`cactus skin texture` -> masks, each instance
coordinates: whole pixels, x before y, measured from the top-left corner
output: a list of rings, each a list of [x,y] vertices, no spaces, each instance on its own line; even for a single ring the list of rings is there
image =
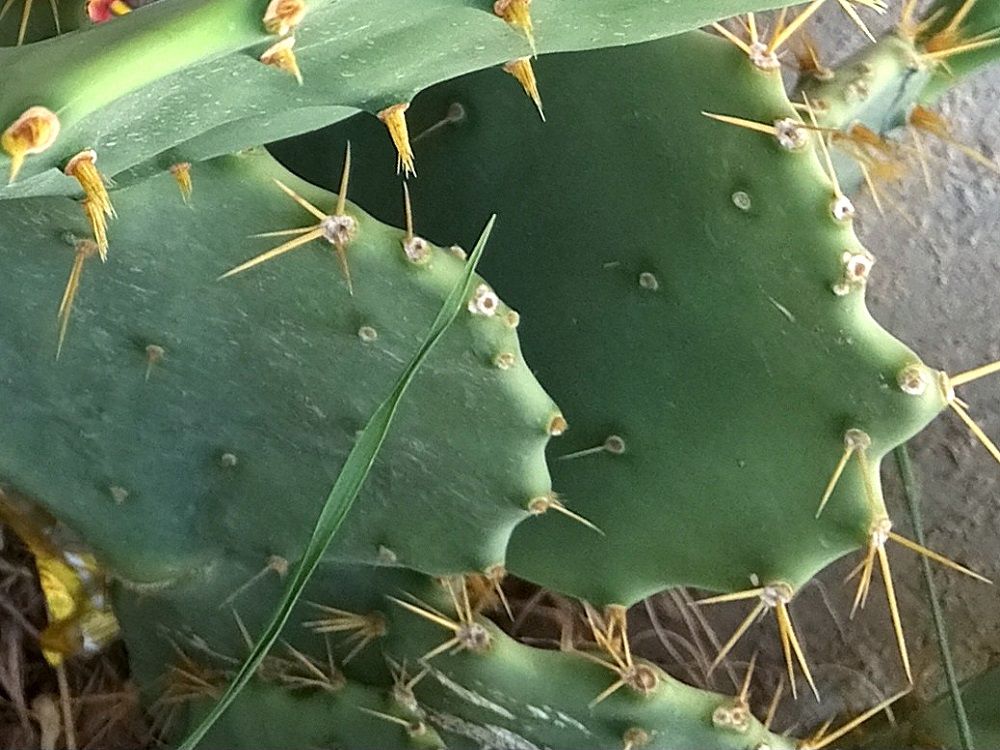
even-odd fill
[[[4,307],[3,336],[7,436],[2,473],[14,486],[47,502],[113,566],[146,583],[170,579],[195,566],[209,565],[234,544],[263,561],[271,554],[294,560],[351,442],[417,343],[461,262],[448,252],[435,250],[423,265],[407,260],[398,230],[381,227],[357,211],[358,230],[347,251],[353,287],[352,297],[328,243],[322,241],[218,283],[216,276],[277,243],[246,235],[307,225],[312,218],[269,181],[271,177],[294,180],[260,155],[224,160],[202,170],[205,206],[185,207],[169,174],[150,187],[117,192],[119,241],[107,264],[86,262],[62,357],[55,363],[53,306],[59,299],[74,252],[59,235],[87,230],[72,201],[56,198],[0,203],[5,226],[29,236],[36,216],[45,216],[51,228],[25,243],[6,242],[8,295],[20,286],[26,304]],[[466,314],[414,385],[414,400],[402,411],[398,444],[388,445],[369,483],[371,512],[353,514],[334,553],[340,560],[374,563],[389,549],[397,562],[434,574],[484,570],[503,561],[507,538],[532,499],[551,491],[543,453],[555,407],[526,367],[504,307],[489,317]],[[329,210],[330,197],[298,185],[307,198]],[[36,455],[44,455],[60,472],[38,472]],[[455,533],[428,545],[444,523]],[[506,370],[493,364],[499,354],[511,355]],[[22,419],[34,424],[29,434],[14,427]],[[488,457],[473,455],[478,444],[489,447]],[[246,190],[232,189],[239,179],[249,182]],[[144,542],[154,530],[159,544]]]
[[[59,114],[64,129],[58,145],[28,160],[17,183],[0,189],[0,198],[75,193],[76,185],[60,173],[65,161],[84,148],[96,149],[108,177],[136,168],[141,176],[166,169],[173,163],[209,158],[309,130],[343,118],[359,109],[375,114],[411,99],[422,88],[457,75],[530,54],[528,39],[493,12],[493,0],[439,0],[401,5],[393,0],[312,0],[296,32],[296,56],[306,84],[299,87],[292,76],[261,63],[258,57],[280,37],[264,29],[265,0],[171,0],[22,49],[0,49],[5,91],[0,99],[0,128],[6,127],[30,106],[44,106]],[[782,4],[773,0],[685,0],[666,10],[645,0],[547,0],[533,8],[539,52],[619,45],[678,33],[720,17]],[[6,160],[0,152],[0,171],[6,171]]]
[[[716,37],[696,34],[596,55],[578,54],[544,58],[536,67],[546,86],[547,127],[536,123],[529,106],[488,101],[490,71],[429,90],[412,108],[413,123],[431,124],[456,100],[470,113],[465,123],[441,131],[417,144],[423,168],[415,206],[433,237],[464,238],[473,225],[455,225],[500,184],[520,185],[498,203],[501,214],[518,216],[497,228],[493,273],[524,314],[521,340],[541,379],[558,396],[571,430],[552,450],[553,486],[575,510],[606,532],[602,538],[565,519],[537,518],[518,526],[509,551],[509,568],[518,574],[600,605],[633,603],[667,586],[686,585],[731,592],[779,580],[796,590],[833,560],[866,545],[871,524],[885,510],[878,489],[878,462],[886,452],[918,431],[945,406],[935,387],[916,397],[900,391],[896,374],[921,360],[869,318],[860,287],[840,297],[831,290],[843,276],[843,253],[864,254],[849,222],[833,218],[834,190],[812,148],[786,151],[770,136],[714,122],[702,110],[770,123],[792,114],[778,77],[753,68],[739,52]],[[851,427],[861,428],[873,438],[866,458],[876,507],[868,500],[857,464],[845,472],[819,521],[817,506]],[[649,94],[683,79],[692,93],[681,106],[665,107]],[[557,456],[600,445],[612,434],[623,438],[625,450],[559,460]],[[374,202],[381,188],[362,178],[356,186],[376,215],[393,215],[394,208]],[[363,122],[334,130],[367,148]],[[451,206],[448,226],[433,218],[445,204]],[[495,153],[518,153],[516,164],[491,159]],[[469,179],[451,181],[457,163]],[[316,176],[289,153],[285,161]]]

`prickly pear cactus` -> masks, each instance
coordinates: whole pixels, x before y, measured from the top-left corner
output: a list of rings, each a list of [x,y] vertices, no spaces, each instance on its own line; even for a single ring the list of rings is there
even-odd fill
[[[949,403],[948,381],[873,322],[864,305],[864,287],[875,257],[852,234],[853,207],[825,170],[822,146],[787,104],[777,71],[761,71],[724,40],[699,34],[595,56],[577,55],[541,60],[538,74],[554,83],[545,105],[549,121],[572,123],[558,130],[538,124],[529,107],[488,102],[490,71],[436,88],[414,103],[413,120],[429,126],[457,101],[469,115],[465,122],[426,138],[417,214],[467,216],[497,182],[523,185],[499,211],[519,217],[497,228],[494,274],[524,315],[521,333],[528,358],[559,398],[571,430],[552,453],[553,485],[601,534],[569,518],[536,518],[517,527],[508,552],[508,568],[526,578],[603,606],[626,607],[667,586],[688,585],[724,592],[716,601],[752,599],[753,605],[736,638],[765,610],[774,610],[786,651],[812,680],[787,606],[798,589],[833,560],[859,549],[865,562],[865,588],[888,540],[912,544],[891,529],[877,474],[880,458],[932,419]],[[698,108],[679,112],[642,97],[674,80],[687,80],[700,95]],[[379,159],[363,121],[339,132]],[[431,237],[461,238],[472,228],[427,220]],[[391,217],[396,209],[374,203],[381,186],[371,177],[358,187],[375,211]],[[577,103],[589,96],[610,106],[582,112]],[[490,160],[494,152],[518,152],[517,165]],[[450,177],[457,162],[472,176],[458,185]],[[579,166],[563,157],[566,152],[590,155]],[[631,221],[638,205],[656,221]],[[910,671],[904,640],[899,638],[903,666]],[[643,71],[622,84],[621,70]],[[745,128],[718,119],[739,116]],[[546,253],[532,250],[541,237]],[[696,552],[683,540],[698,539]]]
[[[953,388],[997,369],[993,366],[954,377],[933,370],[874,324],[863,305],[864,284],[875,260],[850,231],[854,211],[828,150],[838,137],[816,121],[820,106],[797,117],[784,99],[774,65],[751,65],[734,49],[723,55],[721,41],[694,37],[592,57],[581,55],[539,61],[536,75],[547,82],[544,127],[526,107],[488,101],[491,71],[435,88],[415,101],[410,119],[427,133],[417,150],[423,166],[415,210],[426,216],[465,215],[499,184],[519,184],[500,212],[518,215],[492,237],[504,260],[486,268],[525,316],[521,335],[528,358],[559,399],[572,430],[552,451],[553,484],[574,510],[605,532],[599,537],[571,519],[535,519],[518,527],[509,550],[508,568],[541,584],[604,605],[627,606],[668,585],[691,585],[723,592],[705,603],[750,599],[756,602],[722,650],[728,652],[762,613],[773,609],[787,659],[810,674],[786,606],[796,590],[830,562],[854,549],[862,551],[856,607],[865,601],[876,565],[884,578],[904,674],[911,673],[886,550],[889,540],[964,572],[972,573],[893,530],[880,492],[880,458],[949,406],[997,453],[971,420]],[[701,93],[697,111],[665,110],[642,92],[664,89],[679,79]],[[377,216],[396,217],[378,176],[366,169],[357,189]],[[302,159],[329,135],[277,152],[302,174],[318,177],[317,166]],[[357,121],[331,131],[336,139],[349,138],[379,159],[367,124]],[[443,239],[467,237],[471,228],[429,219],[428,235]],[[519,154],[514,164],[489,158],[499,151]],[[631,221],[637,206],[656,221]],[[722,80],[735,80],[745,99],[728,90]],[[456,163],[473,176],[456,184]],[[447,121],[456,108],[466,114],[460,122]],[[600,110],[579,107],[590,100],[603,102]],[[547,253],[532,250],[541,238]]]
[[[437,0],[401,6],[388,0],[337,2],[330,0],[166,0],[103,24],[18,50],[0,48],[0,69],[6,71],[0,121],[7,128],[33,107],[44,107],[52,117],[36,118],[49,133],[58,126],[60,138],[5,145],[6,154],[18,159],[12,145],[28,156],[18,182],[0,191],[0,197],[74,193],[77,185],[61,173],[68,159],[86,147],[98,151],[105,175],[114,176],[134,170],[139,176],[164,170],[172,164],[208,158],[313,129],[361,110],[379,115],[399,142],[407,169],[405,107],[421,88],[456,75],[540,52],[618,45],[674,34],[734,13],[775,6],[774,0],[686,0],[668,11],[640,0],[624,0],[610,4],[596,0],[549,0],[532,9],[530,0]]]
[[[794,695],[799,672],[820,698],[792,615],[794,594],[833,560],[860,552],[856,607],[864,605],[877,568],[883,578],[904,675],[913,681],[886,550],[889,541],[981,577],[893,531],[879,481],[880,460],[948,407],[972,423],[954,389],[999,367],[950,376],[933,368],[870,318],[863,297],[875,257],[853,234],[849,175],[830,152],[851,123],[887,106],[879,85],[859,99],[822,81],[790,101],[781,82],[779,54],[823,2],[778,15],[765,33],[752,13],[742,28],[671,35],[769,2],[612,3],[514,0],[427,3],[167,0],[145,7],[88,3],[75,31],[0,53],[7,82],[0,96],[0,164],[11,180],[0,192],[0,278],[3,404],[0,514],[57,576],[45,595],[63,594],[60,639],[48,639],[53,664],[99,648],[119,625],[159,739],[183,747],[822,748],[855,725],[794,742],[751,715],[747,679],[735,698],[685,685],[631,651],[626,609],[663,588],[691,585],[715,593],[701,604],[744,600],[750,612],[719,650],[718,664],[764,613],[773,612]],[[588,638],[566,634],[558,652],[529,647],[501,631],[507,571],[583,601]],[[976,44],[989,20],[961,5],[872,50],[925,65],[905,77],[907,102],[926,102],[943,60],[982,52],[933,42],[944,34]],[[361,109],[368,114],[272,149],[301,180],[256,145],[343,120]],[[29,42],[64,30],[33,20],[24,1],[16,37]],[[94,558],[61,544],[64,526],[86,542]],[[851,16],[881,3],[839,1]]]
[[[600,604],[630,605],[669,585],[689,585],[720,590],[748,589],[752,580],[798,588],[829,562],[864,543],[884,511],[876,479],[880,456],[930,421],[946,405],[933,372],[870,320],[863,303],[864,282],[873,259],[852,234],[850,211],[834,190],[806,130],[797,127],[776,73],[762,73],[722,39],[696,35],[601,55],[543,59],[537,67],[552,89],[545,102],[549,123],[575,121],[568,127],[545,126],[520,102],[491,103],[488,71],[435,89],[414,103],[412,120],[429,125],[456,101],[469,113],[467,122],[426,138],[416,207],[433,237],[466,238],[473,225],[446,225],[434,216],[469,216],[501,178],[524,186],[498,210],[518,217],[496,228],[493,272],[524,315],[521,335],[541,378],[559,397],[572,431],[553,450],[554,485],[603,535],[569,519],[540,518],[518,528],[510,552],[513,569],[529,578]],[[845,471],[821,519],[815,514],[850,429],[864,432],[865,470]],[[642,94],[681,78],[701,92],[697,109],[668,111]],[[784,125],[778,137],[718,123],[700,110]],[[373,139],[363,137],[363,123],[345,135],[376,159]],[[578,106],[588,95],[620,114],[611,123],[606,110]],[[517,166],[490,159],[496,152],[518,152]],[[450,179],[456,160],[471,177],[459,184]],[[698,553],[668,540],[699,539]],[[656,217],[652,223],[629,220],[636,209]],[[581,154],[581,165],[560,166],[567,153]],[[618,70],[642,70],[623,86]],[[613,184],[619,172],[638,176],[624,185]],[[544,238],[546,253],[537,252],[528,237]],[[638,169],[652,151],[656,167]],[[736,79],[733,91],[719,83]]]
[[[293,560],[309,530],[339,462],[392,380],[411,355],[462,265],[460,258],[379,225],[350,206],[341,214],[352,235],[344,249],[344,276],[332,245],[322,237],[281,261],[223,280],[217,278],[276,241],[247,238],[248,233],[287,229],[316,220],[275,185],[274,179],[332,213],[337,200],[300,184],[259,154],[214,161],[199,171],[199,195],[189,208],[168,174],[116,194],[118,240],[106,266],[95,257],[83,260],[67,334],[57,363],[51,304],[60,297],[87,229],[73,202],[59,197],[3,203],[4,225],[26,238],[20,249],[7,243],[5,253],[26,275],[8,274],[9,289],[30,287],[30,303],[6,311],[7,348],[25,356],[8,362],[11,383],[10,424],[29,419],[35,426],[21,450],[7,454],[5,477],[28,495],[62,497],[61,518],[84,535],[108,562],[146,584],[168,581],[191,568],[213,564],[222,543],[263,561],[271,554]],[[551,491],[542,452],[558,410],[533,379],[519,350],[511,315],[489,291],[481,313],[465,311],[465,326],[452,328],[413,385],[413,401],[401,410],[398,444],[387,445],[369,480],[372,517],[354,513],[332,557],[372,565],[387,557],[430,574],[486,569],[503,561],[507,537],[516,523],[527,516],[530,500]],[[34,473],[30,455],[43,447],[61,472],[46,479]],[[59,230],[34,237],[29,229],[38,215],[47,215]],[[432,545],[425,542],[444,522],[456,532]],[[159,545],[145,545],[153,518]],[[115,521],[92,511],[97,506],[114,513]],[[17,373],[37,371],[29,386]],[[65,388],[67,371],[74,372],[72,388]],[[182,222],[191,232],[172,232]]]

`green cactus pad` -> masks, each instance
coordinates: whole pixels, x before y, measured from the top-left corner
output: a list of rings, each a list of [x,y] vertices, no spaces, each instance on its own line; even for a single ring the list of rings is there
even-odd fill
[[[826,81],[806,80],[801,91],[810,99],[822,124],[840,129],[848,127],[855,122],[862,122],[881,134],[905,123],[906,110],[918,99],[932,75],[932,66],[920,64],[918,51],[911,42],[896,35],[890,35],[876,45],[863,48],[854,56],[838,67],[833,79]]]
[[[453,253],[428,247],[425,264],[410,262],[402,247],[403,232],[379,225],[351,206],[359,226],[347,253],[355,294],[350,295],[330,245],[321,240],[242,274],[216,281],[218,275],[288,238],[249,238],[249,234],[313,225],[318,221],[271,183],[278,176],[325,211],[332,211],[335,198],[299,182],[261,155],[230,158],[201,167],[192,207],[185,206],[169,175],[114,194],[118,212],[108,264],[87,260],[60,360],[56,361],[56,309],[75,257],[71,234],[87,232],[76,203],[60,197],[3,203],[5,295],[22,303],[4,306],[1,340],[6,403],[0,477],[40,501],[88,540],[110,566],[141,582],[165,581],[211,564],[234,547],[261,559],[273,554],[296,560],[352,441],[419,343],[463,265]],[[551,489],[543,454],[555,408],[525,365],[505,306],[490,316],[464,311],[418,376],[369,482],[332,555],[339,559],[404,564],[433,574],[480,570],[502,562],[511,527],[527,515],[528,502]]]
[[[259,55],[280,37],[266,33],[262,22],[267,0],[172,0],[147,7],[123,17],[16,50],[0,50],[4,87],[0,100],[0,131],[31,106],[44,106],[58,114],[63,128],[55,146],[28,159],[16,185],[0,188],[0,197],[74,193],[77,185],[60,173],[67,160],[83,149],[95,149],[108,176],[150,161],[183,161],[192,158],[182,144],[215,129],[226,134],[226,153],[308,130],[346,116],[349,107],[375,113],[389,106],[409,101],[420,89],[454,76],[531,54],[527,39],[492,12],[493,0],[429,0],[401,5],[393,0],[310,0],[308,13],[296,32],[296,55],[306,83],[300,88],[292,76],[258,62]],[[786,3],[773,0],[686,0],[668,7],[643,0],[546,0],[533,5],[535,33],[541,52],[619,45],[677,33],[744,10],[760,10]],[[7,157],[0,152],[0,170],[7,170]],[[301,112],[302,118],[283,116],[290,111]]]
[[[412,735],[405,726],[367,712],[393,716],[404,722],[420,722],[418,718],[387,703],[384,691],[350,682],[331,691],[320,689],[295,689],[254,681],[244,689],[237,700],[199,746],[203,750],[257,750],[263,748],[376,748],[387,750],[440,750],[447,747],[437,732],[427,723],[420,725],[419,734]],[[194,726],[201,714],[195,709],[187,720]],[[207,709],[208,701],[202,700],[194,703],[196,708]],[[184,729],[184,724],[175,719],[172,729]]]
[[[317,222],[270,181],[276,177],[324,211],[332,211],[335,197],[298,180],[259,153],[198,164],[193,202],[186,206],[171,176],[162,175],[112,194],[118,212],[108,262],[86,259],[60,359],[56,360],[56,307],[86,225],[77,203],[64,197],[34,198],[2,203],[8,296],[25,302],[6,309],[2,339],[8,395],[0,476],[23,494],[37,499],[93,545],[114,581],[114,605],[130,655],[132,674],[152,706],[170,693],[180,655],[215,673],[214,692],[176,707],[169,735],[176,738],[199,722],[277,606],[285,564],[293,565],[354,435],[410,356],[464,267],[456,252],[431,248],[415,262],[404,253],[404,235],[347,206],[359,225],[347,252],[355,294],[351,295],[331,248],[320,241],[231,278],[216,277],[283,239],[248,236]],[[532,499],[552,497],[543,451],[560,413],[526,368],[514,330],[518,317],[496,300],[486,306],[477,295],[429,356],[410,388],[361,495],[264,668],[205,739],[206,747],[250,747],[281,738],[295,746],[412,747],[406,727],[361,711],[362,707],[408,719],[407,708],[391,702],[392,673],[385,658],[413,667],[453,634],[388,600],[414,595],[450,613],[442,587],[424,575],[484,571],[503,562],[504,545]],[[739,730],[712,722],[717,709],[727,710],[734,699],[686,687],[650,666],[657,685],[645,696],[624,687],[593,708],[589,704],[617,680],[616,673],[577,654],[544,653],[516,643],[482,620],[491,645],[484,653],[439,654],[414,692],[429,727],[417,746],[476,747],[485,739],[512,738],[538,747],[614,746],[639,729],[659,748],[788,746],[749,716]],[[329,643],[335,666],[311,685],[301,685],[302,663],[289,647],[326,669],[326,642],[303,623],[323,615],[310,602],[383,617],[387,631],[345,664],[351,644],[336,634]],[[267,725],[252,732],[250,716]]]
[[[886,452],[921,429],[945,405],[932,372],[918,366],[927,386],[923,396],[907,395],[896,382],[900,371],[920,359],[871,320],[860,287],[840,297],[832,291],[845,274],[844,255],[865,255],[847,219],[833,217],[834,189],[812,147],[786,151],[773,136],[713,121],[702,110],[771,124],[793,114],[777,73],[757,70],[734,46],[705,34],[694,35],[620,50],[544,57],[536,67],[549,122],[542,124],[527,102],[497,101],[488,95],[500,73],[488,71],[434,88],[417,99],[410,113],[416,130],[438,121],[454,101],[463,104],[468,118],[416,143],[421,170],[415,205],[430,237],[447,240],[471,237],[482,205],[497,206],[501,216],[486,266],[523,314],[522,343],[540,378],[564,409],[571,431],[549,449],[554,486],[569,508],[601,527],[606,536],[551,513],[518,527],[509,550],[509,569],[554,589],[600,603],[630,604],[669,585],[686,585],[730,592],[781,580],[797,589],[832,560],[867,544],[876,509],[870,508],[857,462],[851,462],[821,519],[814,515],[852,427],[870,433],[869,476],[878,496],[878,464]],[[323,167],[310,160],[327,133],[279,151],[294,168],[315,178]],[[398,209],[377,198],[386,182],[365,168],[357,190],[377,216],[397,216]],[[366,159],[381,160],[366,122],[355,120],[332,131],[365,145]],[[598,450],[612,434],[621,438],[623,451]],[[560,456],[594,448],[590,454],[566,460]]]
[[[734,704],[734,699],[685,686],[652,666],[658,684],[645,696],[623,687],[595,706],[589,705],[618,679],[615,673],[577,654],[538,650],[515,642],[486,620],[476,619],[488,632],[489,647],[480,653],[439,654],[423,663],[422,657],[455,635],[388,600],[389,596],[408,602],[410,594],[453,619],[455,611],[442,585],[406,570],[326,564],[320,567],[284,635],[261,673],[206,739],[203,748],[224,747],[260,746],[272,730],[251,734],[255,715],[274,717],[264,724],[282,727],[295,715],[295,738],[277,744],[300,747],[336,731],[341,744],[351,747],[413,747],[404,728],[358,710],[359,706],[398,716],[420,718],[452,748],[480,747],[505,740],[499,747],[619,747],[628,731],[642,730],[651,740],[648,748],[791,748],[792,742],[768,733],[751,715],[736,729],[712,717]],[[120,587],[115,602],[132,658],[133,673],[153,700],[164,692],[163,665],[176,661],[175,645],[194,661],[224,672],[247,651],[239,624],[250,634],[257,633],[280,589],[277,575],[267,575],[230,600],[228,595],[255,573],[244,557],[239,563],[234,557],[199,581],[160,591],[137,592]],[[346,663],[350,633],[334,633],[327,644],[302,624],[325,616],[313,603],[361,614],[380,613],[387,631]],[[291,646],[315,661],[316,668],[332,675],[327,688],[295,686],[292,680],[305,674],[292,655]],[[396,690],[389,664],[406,665],[406,680],[426,670],[409,695]],[[201,715],[196,709],[177,716],[180,730],[183,716],[193,725]],[[337,665],[330,671],[326,653]]]

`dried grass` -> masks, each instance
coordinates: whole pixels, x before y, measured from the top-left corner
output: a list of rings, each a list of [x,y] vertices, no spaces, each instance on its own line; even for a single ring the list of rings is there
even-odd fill
[[[46,625],[45,605],[31,554],[9,529],[0,524],[0,747],[24,750],[61,750],[67,747],[66,733],[62,724],[59,688],[56,672],[45,660],[38,646],[38,634]],[[136,688],[128,679],[127,657],[120,642],[100,656],[90,659],[70,659],[65,666],[75,733],[76,747],[80,750],[137,750],[151,746],[150,733],[140,705]]]

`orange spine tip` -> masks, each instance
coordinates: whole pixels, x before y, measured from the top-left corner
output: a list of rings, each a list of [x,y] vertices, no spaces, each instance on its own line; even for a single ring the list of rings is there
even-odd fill
[[[536,78],[533,69],[530,58],[524,57],[510,61],[503,66],[503,70],[513,76],[520,84],[537,108],[542,120],[545,121],[545,116]]]
[[[56,114],[44,107],[34,106],[22,113],[0,136],[0,147],[11,159],[9,183],[14,181],[23,165],[26,156],[43,152],[53,145],[59,134],[60,122]]]
[[[867,146],[883,152],[887,152],[891,151],[891,146],[889,142],[877,132],[859,123],[855,123],[850,128],[847,133],[842,136],[839,134],[835,134],[836,137],[844,137],[860,145]]]
[[[193,190],[193,186],[191,174],[191,165],[188,161],[172,165],[169,169],[178,185],[182,198],[185,203],[189,202]]]
[[[294,50],[295,36],[289,36],[269,47],[259,58],[262,63],[292,75],[300,86],[304,82]]]
[[[263,24],[268,33],[275,34],[283,36],[293,30],[302,22],[307,11],[307,3],[303,0],[271,0],[265,12],[263,19]]]
[[[914,105],[908,115],[908,123],[915,128],[928,132],[939,137],[949,137],[949,129],[947,124],[943,117],[935,111],[921,105]]]
[[[96,167],[97,156],[94,150],[86,150],[71,158],[64,169],[64,174],[76,178],[83,190],[85,198],[90,200],[100,207],[109,218],[114,218],[116,214],[107,191],[104,179]]]
[[[531,0],[495,0],[493,8],[494,14],[501,18],[514,28],[523,32],[530,43],[533,53],[538,54],[535,48],[534,29],[530,9]]]
[[[96,166],[96,153],[92,150],[86,150],[76,155],[67,163],[64,172],[78,181],[84,191],[83,209],[92,230],[102,261],[106,261],[108,248],[107,229],[107,219],[116,216],[102,176]]]
[[[401,103],[389,107],[378,113],[378,117],[387,127],[397,151],[397,172],[403,171],[405,175],[416,174],[414,166],[414,156],[410,142],[405,114],[409,107],[409,103]]]

